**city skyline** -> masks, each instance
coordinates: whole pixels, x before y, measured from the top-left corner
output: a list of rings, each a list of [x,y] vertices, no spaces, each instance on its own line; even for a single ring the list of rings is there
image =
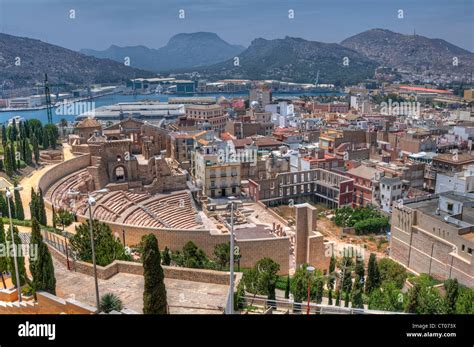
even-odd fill
[[[70,1],[46,0],[37,1],[25,0],[1,0],[0,5],[0,32],[34,38],[74,50],[87,48],[103,50],[111,45],[126,46],[142,45],[152,48],[163,47],[174,34],[203,31],[214,32],[229,43],[248,46],[253,39],[260,37],[271,39],[289,36],[324,42],[339,42],[348,37],[373,28],[381,28],[405,34],[416,33],[423,36],[442,39],[472,52],[474,48],[471,26],[473,2],[469,1],[419,1],[415,4],[408,1],[394,1],[382,2],[371,0],[356,2],[344,0],[314,2],[305,0],[293,1],[271,1],[263,0],[256,3],[246,0],[237,2],[229,1],[176,1],[163,0],[156,3],[145,0],[131,2],[123,0],[115,1],[112,7],[105,0],[93,1],[88,0]],[[294,10],[294,19],[288,19],[289,10]],[[185,19],[178,18],[180,10],[184,10]],[[70,18],[70,10],[75,10],[75,19]],[[399,9],[403,10],[403,19],[398,18]]]

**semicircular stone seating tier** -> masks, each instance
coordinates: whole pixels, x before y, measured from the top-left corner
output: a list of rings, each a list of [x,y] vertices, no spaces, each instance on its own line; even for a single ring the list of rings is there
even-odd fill
[[[197,229],[200,225],[196,219],[196,211],[191,201],[190,193],[184,191],[171,193],[167,195],[162,195],[154,196],[140,203],[124,212],[120,221],[123,224],[147,227],[182,229]]]
[[[202,226],[196,217],[197,212],[189,192],[181,191],[151,196],[147,193],[140,193],[125,191],[112,191],[97,198],[97,203],[93,210],[93,218],[106,222],[113,222],[136,226],[147,227],[179,229],[195,229]],[[45,196],[55,207],[73,209],[75,213],[86,214],[86,203],[84,197],[73,199],[67,193],[71,189],[76,191],[87,192],[87,181],[91,178],[86,168],[65,177],[54,183],[47,191]],[[70,203],[74,199],[75,205]]]

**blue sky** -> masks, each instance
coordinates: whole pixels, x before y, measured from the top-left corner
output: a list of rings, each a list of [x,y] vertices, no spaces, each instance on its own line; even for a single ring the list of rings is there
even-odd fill
[[[262,37],[270,39],[291,36],[325,42],[338,42],[350,36],[372,28],[383,28],[406,34],[412,34],[415,28],[418,34],[433,38],[440,38],[474,52],[474,0],[0,0],[0,32],[35,38],[75,50],[82,48],[104,49],[113,44],[121,46],[130,45],[143,45],[154,48],[162,47],[172,35],[183,32],[209,31],[216,33],[228,42],[248,46],[253,38]],[[76,19],[69,19],[69,9],[76,10]],[[178,19],[179,9],[185,10],[186,19]],[[404,12],[404,19],[397,19],[397,12],[401,8]],[[289,9],[295,10],[295,19],[288,19]]]

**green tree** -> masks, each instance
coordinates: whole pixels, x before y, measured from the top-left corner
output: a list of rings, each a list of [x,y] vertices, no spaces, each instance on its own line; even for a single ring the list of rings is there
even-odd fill
[[[16,219],[20,220],[24,220],[25,216],[24,217],[24,212],[23,205],[20,193],[18,190],[14,190],[14,195],[15,215]],[[17,184],[15,181],[15,186],[16,188]]]
[[[2,146],[5,147],[8,140],[7,135],[7,131],[5,126],[3,123],[2,127],[2,131],[1,129],[2,135]]]
[[[328,294],[328,305],[333,305],[332,289],[330,288],[329,287]]]
[[[66,227],[70,226],[74,221],[74,215],[69,211],[65,209],[61,208],[57,213],[55,211],[55,224],[57,224],[62,227],[63,234],[64,232]]]
[[[323,277],[318,277],[317,281],[316,290],[316,295],[315,299],[317,304],[321,304],[322,302],[323,297],[324,293],[324,282]]]
[[[385,281],[380,288],[376,288],[371,291],[369,298],[369,309],[399,312],[403,311],[404,301],[404,297],[396,283],[389,281]]]
[[[31,258],[30,261],[30,272],[33,278],[32,286],[35,292],[42,290],[55,295],[56,282],[53,263],[51,255],[47,246],[44,242],[40,230],[40,226],[37,220],[33,218],[32,223],[32,229],[31,233],[30,246],[37,247],[38,252],[35,259]]]
[[[3,287],[6,288],[6,284],[4,278],[3,273],[8,271],[8,261],[7,257],[1,256],[0,259],[0,274],[2,281]],[[0,217],[0,247],[3,249],[7,249],[7,246],[5,236],[5,230],[2,217],[1,219]]]
[[[203,250],[198,248],[192,241],[188,241],[183,248],[183,262],[182,266],[190,268],[205,268],[209,265],[209,261]]]
[[[335,295],[336,295],[335,305],[338,306],[340,306],[341,293],[339,289],[336,289]]]
[[[356,275],[354,283],[354,287],[352,293],[352,307],[355,308],[359,308],[363,309],[364,308],[363,297],[363,278],[360,277],[360,273]]]
[[[162,260],[162,264],[166,266],[170,266],[171,262],[171,257],[170,252],[171,252],[169,248],[166,246],[163,252]]]
[[[291,284],[290,283],[290,277],[288,274],[285,288],[285,299],[289,299],[290,291]]]
[[[344,303],[344,307],[349,307],[350,295],[350,291],[345,291]]]
[[[242,310],[245,306],[245,290],[243,281],[242,281],[238,284],[236,292],[234,294],[234,309],[235,311]]]
[[[387,258],[382,258],[378,263],[378,267],[380,275],[380,281],[382,282],[387,281],[391,281],[395,283],[397,287],[401,289],[405,282],[407,275],[406,270],[403,266],[391,259]]]
[[[442,297],[441,296],[439,290],[433,287],[429,286],[422,286],[419,293],[418,298],[418,313],[423,314],[438,314],[443,313],[444,310]]]
[[[100,311],[102,312],[109,313],[113,311],[115,311],[120,312],[123,308],[123,304],[119,297],[116,294],[112,293],[106,293],[101,297],[100,302]]]
[[[37,208],[38,206],[38,215],[40,224],[46,226],[47,224],[47,217],[42,189],[40,188],[39,187],[37,197],[38,195],[37,204],[38,202]]]
[[[474,289],[462,287],[459,290],[459,292],[458,297],[456,303],[456,313],[459,314],[474,314]]]
[[[307,298],[308,282],[310,287],[310,299],[313,300],[316,298],[317,281],[317,277],[321,275],[318,269],[317,272],[310,275],[306,270],[308,265],[306,264],[296,270],[291,282],[291,293],[293,294],[294,300],[297,304],[303,302],[308,299]]]
[[[161,258],[157,238],[152,234],[142,236],[143,252],[142,258],[144,271],[144,287],[143,302],[144,300],[143,311],[146,314],[167,314],[168,312],[166,290],[164,282],[164,274],[161,265]]]
[[[459,292],[459,287],[457,279],[447,279],[449,280],[445,281],[444,285],[446,292],[444,297],[445,309],[447,314],[451,314],[455,313],[456,309],[456,302],[458,298]]]
[[[107,266],[115,260],[131,260],[130,255],[127,254],[123,245],[114,237],[110,228],[107,224],[94,220],[93,223],[93,234],[96,259],[96,263],[101,266]],[[70,242],[72,250],[76,252],[80,260],[91,263],[92,261],[92,255],[90,235],[89,224],[87,221],[75,227],[76,232],[75,235],[71,237]]]
[[[11,229],[10,227],[6,237],[7,244],[7,248],[11,250],[13,246],[15,246],[17,253],[17,258],[16,256],[18,266],[19,278],[20,282],[20,286],[23,286],[26,282],[27,277],[26,276],[25,261],[24,256],[20,253],[18,251],[21,247],[18,246],[22,243],[19,235],[17,227],[13,226],[14,241],[14,245],[12,243],[11,233]],[[11,274],[12,281],[16,288],[17,285],[16,272],[14,262],[14,256],[13,249],[8,258],[8,267]]]
[[[3,194],[3,193],[0,192],[0,212],[2,213],[2,217],[7,217],[8,219],[8,211],[7,202]]]
[[[419,283],[415,283],[409,290],[407,296],[407,300],[406,304],[405,309],[404,311],[408,313],[418,313],[419,308],[419,304],[418,300],[420,294],[421,286]]]
[[[368,267],[368,272],[365,290],[367,294],[369,294],[375,289],[380,287],[380,276],[376,258],[376,255],[373,253],[371,253],[369,258]]]
[[[275,291],[278,278],[278,272],[280,269],[280,265],[271,259],[269,258],[262,258],[255,264],[254,269],[257,270],[258,275],[257,280],[257,287],[259,292],[263,294],[267,295],[268,300],[276,300],[276,295]]]
[[[36,164],[40,164],[39,163],[40,158],[39,145],[37,137],[33,134],[31,141],[32,143],[34,160]]]
[[[12,177],[13,175],[14,169],[14,165],[12,161],[13,159],[10,147],[8,145],[4,146],[4,158],[5,174],[6,172],[7,176]]]
[[[230,264],[230,242],[227,243],[217,244],[214,249],[214,257],[215,261],[220,269],[224,270],[228,268]]]

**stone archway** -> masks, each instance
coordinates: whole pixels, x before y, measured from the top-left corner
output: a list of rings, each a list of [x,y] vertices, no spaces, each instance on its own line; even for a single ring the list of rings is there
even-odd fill
[[[124,166],[121,165],[114,168],[114,173],[115,181],[118,182],[125,182],[126,180],[126,170]]]

